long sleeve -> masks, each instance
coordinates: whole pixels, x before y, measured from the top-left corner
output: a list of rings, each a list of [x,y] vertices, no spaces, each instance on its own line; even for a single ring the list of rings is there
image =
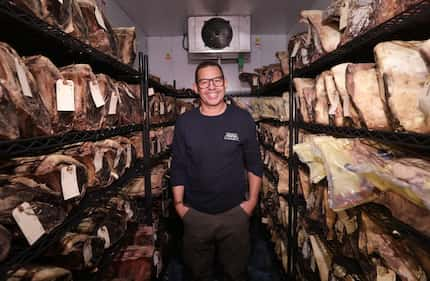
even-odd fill
[[[263,166],[258,142],[257,138],[256,127],[254,121],[251,116],[247,114],[246,122],[245,126],[246,130],[246,138],[243,145],[244,158],[245,162],[245,166],[247,170],[257,176],[261,177],[263,172]]]
[[[185,141],[183,133],[183,129],[181,125],[181,119],[179,118],[176,123],[174,132],[174,136],[172,146],[172,150],[171,173],[171,183],[173,187],[182,185],[184,187],[187,183],[186,158],[186,154]]]

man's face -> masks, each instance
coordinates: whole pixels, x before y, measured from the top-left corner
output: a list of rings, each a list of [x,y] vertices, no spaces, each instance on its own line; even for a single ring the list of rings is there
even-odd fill
[[[199,93],[202,105],[212,107],[220,105],[223,101],[225,93],[226,86],[226,82],[222,76],[222,74],[219,69],[215,66],[206,66],[208,67],[201,68],[198,72],[198,80],[196,84],[194,84],[194,91]]]

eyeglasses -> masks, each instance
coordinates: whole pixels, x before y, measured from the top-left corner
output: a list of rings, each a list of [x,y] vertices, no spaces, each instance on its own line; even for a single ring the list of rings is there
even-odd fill
[[[209,88],[211,80],[215,87],[220,87],[224,85],[224,79],[222,76],[218,76],[220,77],[217,77],[209,79],[202,79],[198,80],[197,84],[200,89],[204,89]]]

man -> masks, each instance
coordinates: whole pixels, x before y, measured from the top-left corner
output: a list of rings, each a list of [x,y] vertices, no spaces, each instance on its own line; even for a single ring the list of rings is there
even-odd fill
[[[254,121],[248,112],[232,105],[227,105],[224,100],[227,84],[221,66],[214,62],[209,61],[198,64],[195,74],[194,91],[199,93],[200,106],[180,116],[176,122],[174,140],[172,146],[172,159],[171,176],[175,207],[184,224],[184,261],[191,271],[193,280],[213,280],[213,266],[216,260],[222,267],[225,280],[238,281],[246,280],[247,265],[249,253],[249,220],[257,203],[261,180],[262,168]],[[246,185],[246,176],[249,184],[249,191]],[[248,191],[249,198],[245,199]]]

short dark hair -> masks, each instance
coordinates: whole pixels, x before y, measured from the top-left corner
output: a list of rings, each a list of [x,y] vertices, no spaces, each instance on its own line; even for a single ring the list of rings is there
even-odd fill
[[[195,83],[198,83],[198,73],[200,69],[211,66],[217,67],[221,73],[222,77],[223,78],[224,78],[224,74],[222,68],[217,62],[213,61],[204,61],[200,63],[199,64],[195,71]]]

